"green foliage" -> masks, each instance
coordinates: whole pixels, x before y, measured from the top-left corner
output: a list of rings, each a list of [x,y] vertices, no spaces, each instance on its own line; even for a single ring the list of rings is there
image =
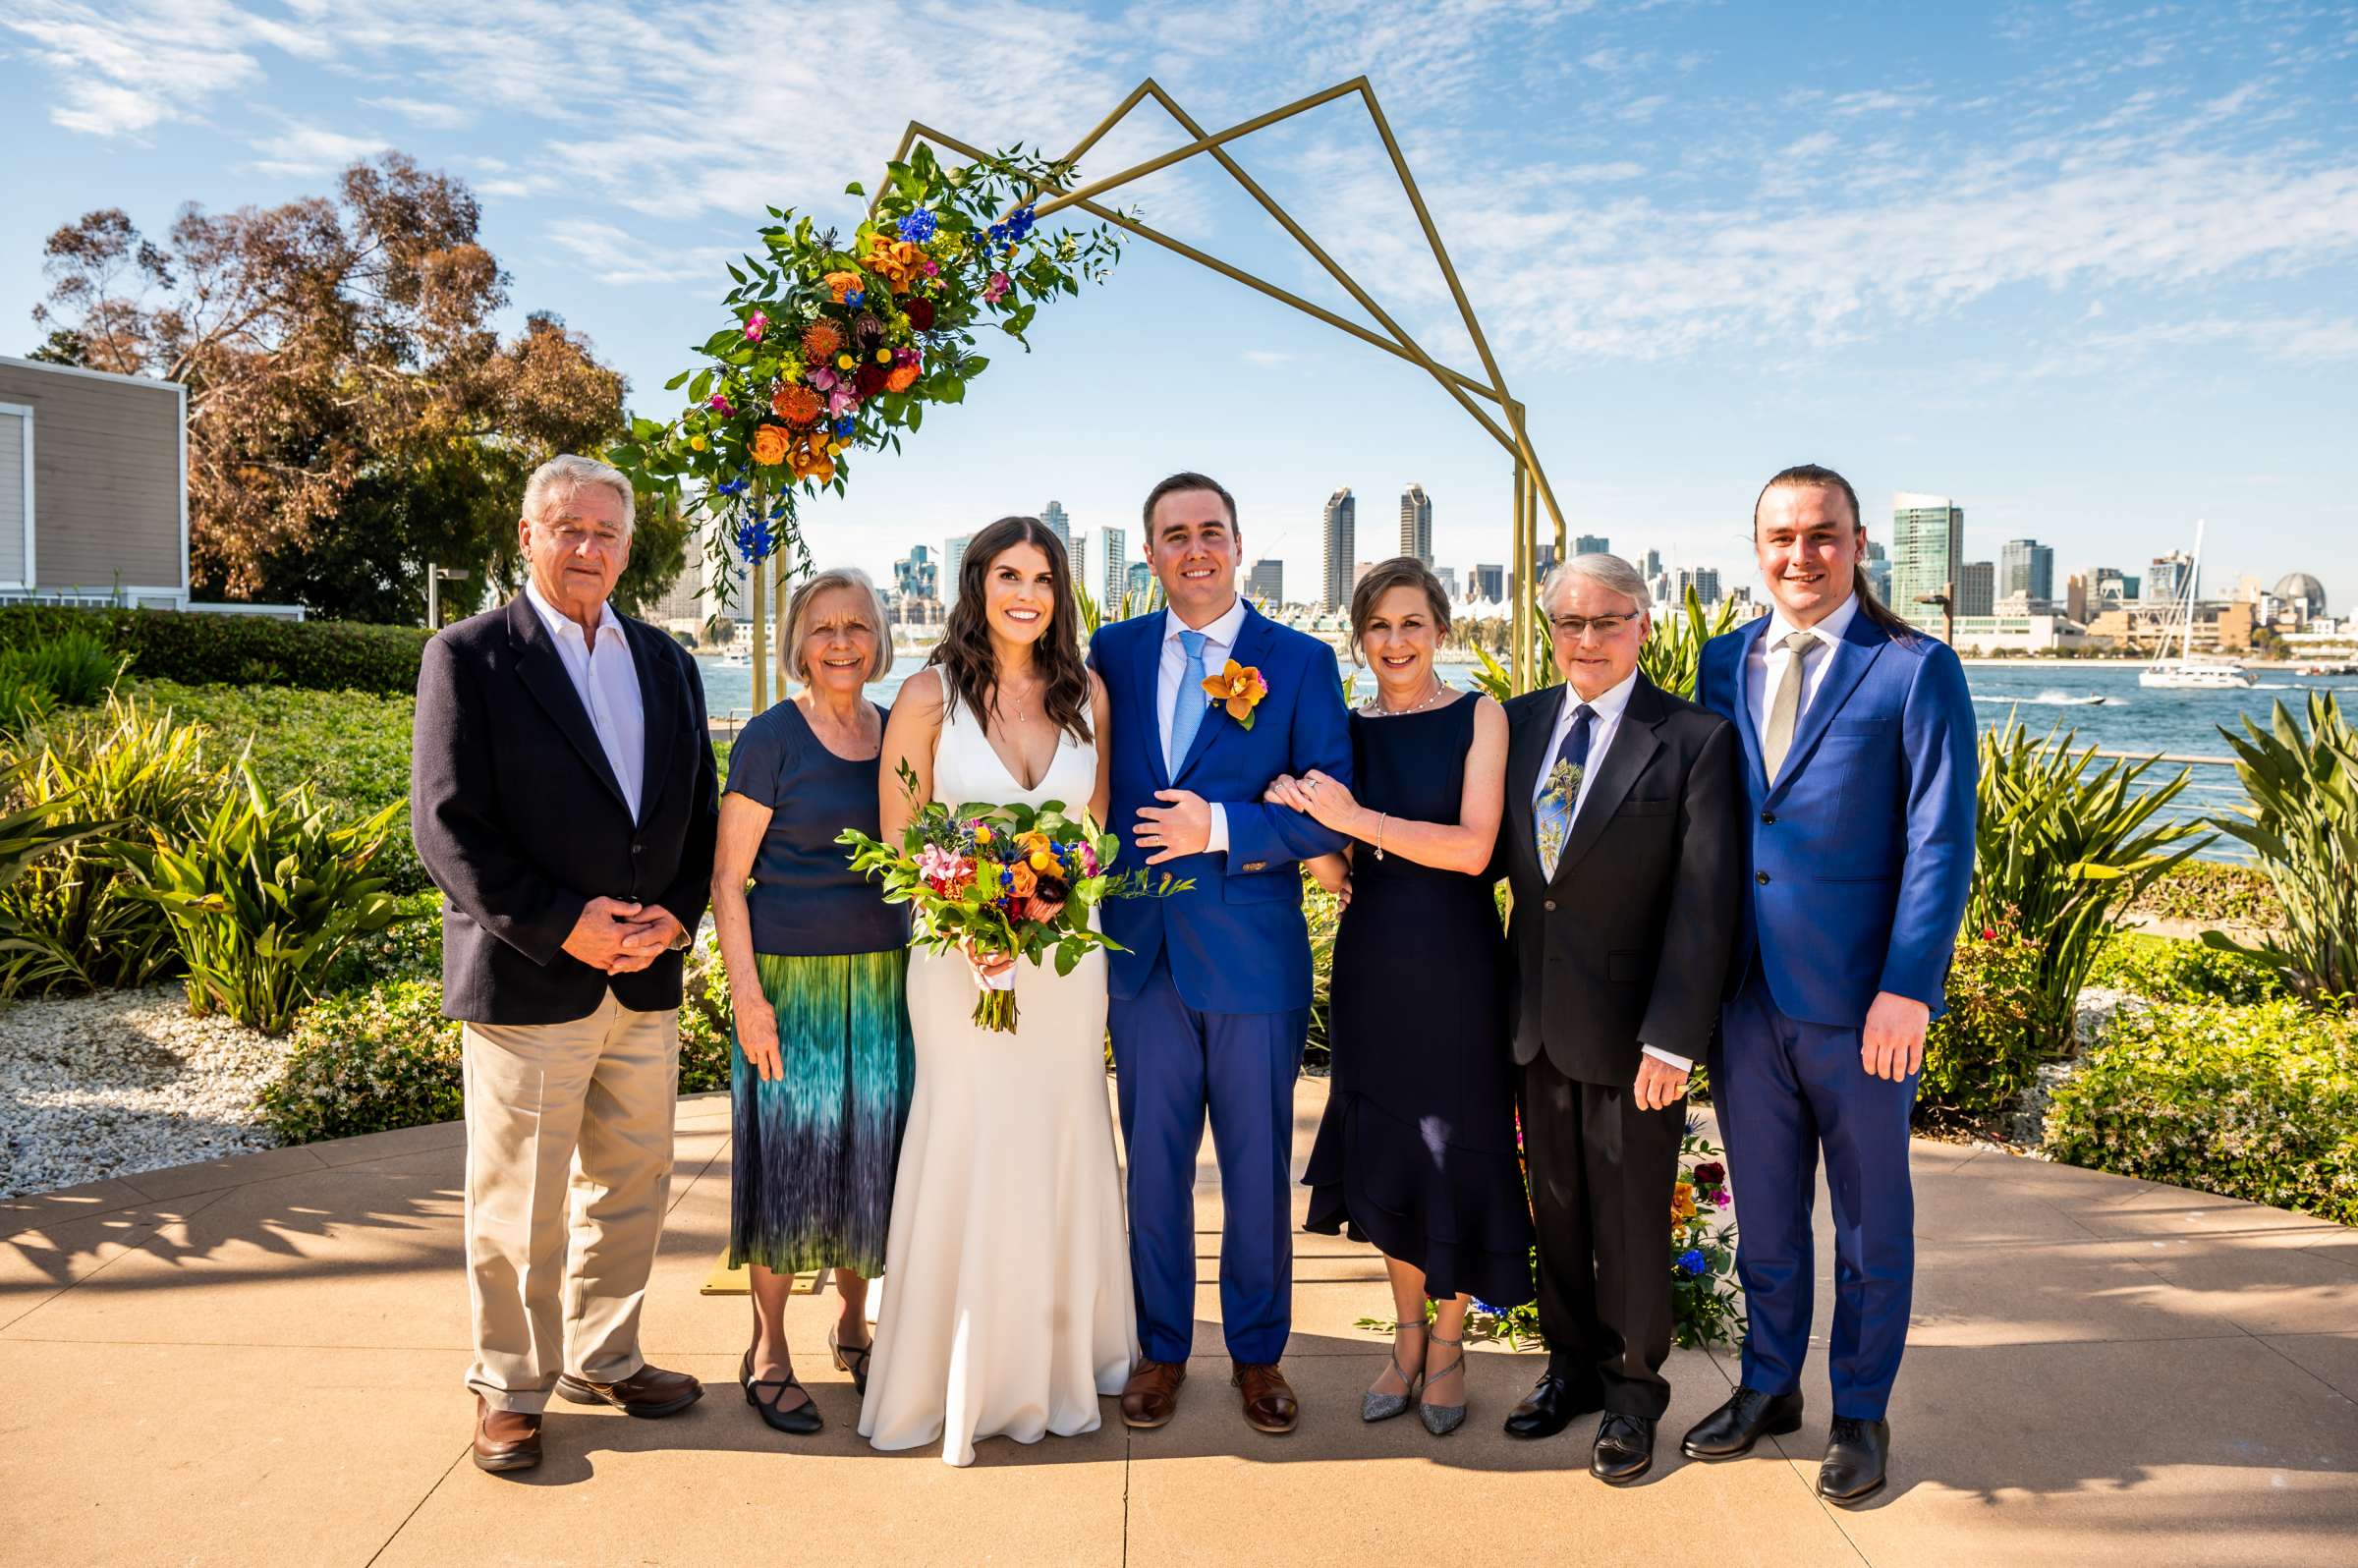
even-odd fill
[[[257,1101],[265,1123],[285,1143],[304,1143],[455,1120],[463,1115],[462,1025],[442,1017],[439,983],[421,979],[386,979],[363,988],[331,995],[307,1008],[296,1023],[283,1074],[264,1088]]]
[[[325,994],[362,989],[392,980],[429,980],[440,983],[443,965],[443,898],[438,890],[428,890],[397,896],[395,920],[381,929],[355,937],[336,958],[320,987]]]
[[[2057,1088],[2046,1124],[2046,1151],[2070,1163],[2306,1211],[2345,1224],[2358,1223],[2358,1023],[2289,998],[2252,1005],[2201,1001],[2123,1010],[2105,1038],[2087,1053],[2079,1072]]]
[[[1983,1128],[2001,1120],[2036,1080],[2042,1055],[2033,1037],[2033,1024],[2041,1009],[2041,948],[2007,925],[1968,929],[1960,938],[1946,988],[1948,1010],[1929,1027],[1914,1119],[1919,1125]]]
[[[2090,972],[2088,984],[2107,987],[2156,1001],[2216,1000],[2244,1004],[2273,1000],[2286,993],[2277,969],[2237,952],[2219,950],[2201,942],[2121,930],[2108,941]]]
[[[265,616],[130,609],[92,609],[38,605],[0,606],[0,646],[24,649],[81,634],[101,644],[111,658],[129,658],[134,676],[194,684],[226,683],[414,695],[426,632],[421,628],[330,622],[297,622]]]
[[[189,972],[188,990],[192,1008],[200,1014],[216,1010],[268,1035],[283,1034],[349,941],[388,926],[399,915],[397,903],[368,868],[384,842],[395,812],[391,807],[362,821],[335,827],[306,786],[274,799],[249,765],[243,765],[243,792],[232,792],[185,843],[162,835],[139,859],[149,896],[162,905]]]
[[[1093,637],[1107,620],[1119,621],[1162,610],[1165,600],[1159,582],[1151,582],[1150,588],[1143,592],[1127,590],[1109,604],[1101,604],[1086,584],[1076,579],[1073,586],[1083,629],[1083,640]],[[1275,606],[1263,606],[1265,611]]]
[[[733,1032],[733,1010],[725,966],[721,960],[715,934],[707,929],[687,953],[683,977],[683,1001],[679,1016],[679,1091],[680,1094],[729,1090]]]
[[[156,836],[176,841],[190,832],[221,789],[225,771],[206,757],[204,728],[133,697],[115,697],[102,712],[54,726],[39,740],[37,752],[0,746],[0,756],[12,766],[7,801],[12,810],[64,810],[114,826],[30,864],[22,875],[0,887],[0,996],[143,985],[176,971],[180,963],[163,911],[140,894],[140,849]]]
[[[2274,889],[2266,872],[2252,867],[2227,863],[2188,860],[2146,885],[2128,907],[2128,913],[2160,920],[2264,926],[2279,924],[2281,913],[2274,904]]]
[[[375,868],[393,892],[425,892],[432,885],[417,857],[409,834],[408,794],[416,699],[409,695],[372,696],[354,692],[328,694],[281,687],[187,686],[155,680],[137,684],[140,695],[186,718],[199,719],[214,731],[219,749],[233,755],[241,747],[266,788],[278,793],[309,783],[320,805],[339,820],[369,815],[389,807],[396,807],[395,825]]]
[[[2252,848],[2273,886],[2283,931],[2248,948],[2216,931],[2205,933],[2210,944],[2256,957],[2280,969],[2293,988],[2306,998],[2349,998],[2358,993],[2358,735],[2344,719],[2331,693],[2312,690],[2306,734],[2280,701],[2274,703],[2271,728],[2264,732],[2245,715],[2245,738],[2219,730],[2237,756],[2237,771],[2250,804],[2236,809],[2244,819],[2220,817],[2218,825]]]
[[[1977,806],[1976,861],[1965,922],[1967,930],[2017,928],[2039,944],[2039,1007],[2031,1022],[2030,1046],[2038,1056],[2060,1056],[2071,1049],[2078,993],[2119,912],[2142,888],[2213,841],[2197,822],[2163,820],[2158,813],[2188,785],[2188,770],[2154,788],[2138,787],[2152,760],[2112,760],[2091,774],[2095,747],[2075,753],[2071,731],[2034,741],[2016,719],[1982,736]]]
[[[121,674],[128,660],[113,650],[108,642],[86,626],[73,626],[54,637],[0,648],[0,676],[31,684],[45,691],[57,703],[84,708],[102,701]]]
[[[1652,621],[1650,633],[1640,655],[1640,667],[1660,690],[1692,700],[1698,680],[1703,647],[1711,640],[1736,627],[1734,600],[1723,599],[1707,614],[1694,588],[1688,588],[1682,607],[1665,607]]]
[[[1341,912],[1340,898],[1321,889],[1306,869],[1302,874],[1303,905],[1309,935],[1313,972],[1313,995],[1304,1057],[1304,1066],[1322,1073],[1331,1069],[1330,1009],[1333,948]]]
[[[50,689],[0,651],[0,736],[17,737],[37,729],[48,717],[54,702]]]

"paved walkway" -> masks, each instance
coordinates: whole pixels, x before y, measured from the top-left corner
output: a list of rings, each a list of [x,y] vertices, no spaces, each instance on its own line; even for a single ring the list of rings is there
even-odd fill
[[[1307,1414],[1290,1439],[1246,1430],[1225,1385],[1210,1261],[1204,1262],[1196,1378],[1170,1428],[1019,1445],[993,1439],[968,1472],[924,1455],[874,1456],[854,1435],[854,1396],[819,1348],[831,1299],[796,1298],[800,1368],[831,1425],[816,1440],[778,1439],[758,1425],[732,1385],[749,1314],[745,1299],[698,1294],[725,1238],[730,1170],[725,1098],[681,1101],[675,1200],[646,1316],[649,1355],[706,1379],[707,1399],[664,1423],[554,1407],[544,1467],[523,1479],[486,1477],[469,1464],[458,1126],[427,1128],[149,1174],[0,1206],[0,1560],[11,1563],[1000,1563],[1674,1562],[1684,1564],[2321,1564],[2358,1562],[2358,1232],[2217,1198],[1928,1143],[1916,1147],[1921,1247],[1915,1328],[1895,1406],[1895,1484],[1864,1509],[1832,1511],[1810,1490],[1826,1420],[1823,1364],[1812,1367],[1805,1430],[1729,1465],[1684,1462],[1674,1437],[1725,1395],[1730,1362],[1699,1352],[1673,1356],[1674,1399],[1655,1474],[1618,1493],[1586,1476],[1586,1425],[1546,1444],[1509,1443],[1497,1424],[1537,1372],[1536,1357],[1478,1353],[1467,1428],[1435,1442],[1411,1418],[1363,1428],[1355,1406],[1384,1354],[1352,1320],[1387,1311],[1379,1264],[1368,1250],[1326,1237],[1299,1237],[1296,1333],[1287,1362]],[[1205,1245],[1217,1244],[1216,1176],[1203,1173]],[[1323,1092],[1304,1084],[1297,1147],[1306,1148]]]

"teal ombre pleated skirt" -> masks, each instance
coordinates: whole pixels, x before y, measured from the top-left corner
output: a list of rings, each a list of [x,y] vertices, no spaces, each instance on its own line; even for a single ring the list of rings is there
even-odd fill
[[[747,1061],[732,1030],[731,1078],[735,1142],[729,1264],[758,1264],[783,1274],[842,1266],[873,1278],[883,1271],[894,1180],[913,1089],[914,1051],[905,994],[907,950],[853,955],[755,957],[759,982],[777,1020],[783,1075],[763,1082]]]

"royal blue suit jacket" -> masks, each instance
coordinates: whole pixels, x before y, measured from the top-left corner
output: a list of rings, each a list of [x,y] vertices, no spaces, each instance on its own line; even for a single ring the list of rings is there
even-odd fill
[[[1109,826],[1123,840],[1122,868],[1143,867],[1147,855],[1134,841],[1139,812],[1166,788],[1183,788],[1225,808],[1228,850],[1177,858],[1151,869],[1194,881],[1192,890],[1167,897],[1111,901],[1100,910],[1104,931],[1127,950],[1109,954],[1109,994],[1123,1002],[1137,997],[1166,946],[1174,984],[1189,1007],[1205,1012],[1257,1013],[1309,1008],[1313,982],[1298,863],[1342,849],[1345,839],[1305,814],[1261,801],[1274,777],[1317,769],[1350,784],[1353,750],[1333,651],[1317,640],[1278,625],[1248,605],[1230,658],[1261,671],[1269,688],[1249,730],[1213,705],[1177,769],[1167,768],[1159,730],[1156,688],[1166,621],[1161,611],[1104,625],[1092,640],[1091,661],[1106,684],[1112,706]],[[1201,693],[1182,693],[1180,700],[1208,701]]]
[[[1937,1017],[1945,1009],[1945,981],[1973,869],[1976,814],[1976,723],[1962,667],[1951,647],[1927,636],[1895,638],[1863,614],[1854,617],[1799,724],[1782,774],[1769,785],[1746,693],[1746,658],[1767,634],[1769,616],[1711,641],[1703,651],[1695,700],[1731,720],[1742,741],[1747,797],[1744,917],[1730,981],[1740,986],[1756,954],[1776,1006],[1790,1018],[1832,1027],[1861,1028],[1875,996],[1881,990],[1923,1001]]]

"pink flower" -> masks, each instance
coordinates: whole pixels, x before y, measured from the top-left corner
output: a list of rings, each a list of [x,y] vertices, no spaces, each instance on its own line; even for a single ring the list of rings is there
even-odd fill
[[[927,277],[939,277],[941,270],[939,263],[931,257],[926,257],[922,264],[922,269]]]
[[[994,271],[990,276],[982,297],[985,303],[995,305],[1005,296],[1011,286],[1011,279],[1002,271]]]
[[[1079,852],[1083,874],[1087,876],[1094,876],[1099,873],[1099,865],[1096,854],[1092,844],[1085,840],[1079,844]]]
[[[838,384],[838,378],[834,370],[828,366],[820,365],[810,368],[806,373],[805,380],[813,389],[822,392],[830,391]]]
[[[947,893],[973,879],[973,865],[966,858],[935,845],[927,845],[921,853],[918,862],[921,877],[937,892]]]
[[[769,320],[762,311],[758,309],[745,324],[744,335],[749,341],[760,342]]]
[[[726,417],[731,417],[736,413],[723,393],[715,392],[708,400],[708,407],[714,412]]]
[[[851,389],[840,386],[829,395],[828,408],[831,417],[840,418],[858,411],[861,401],[857,393]]]

